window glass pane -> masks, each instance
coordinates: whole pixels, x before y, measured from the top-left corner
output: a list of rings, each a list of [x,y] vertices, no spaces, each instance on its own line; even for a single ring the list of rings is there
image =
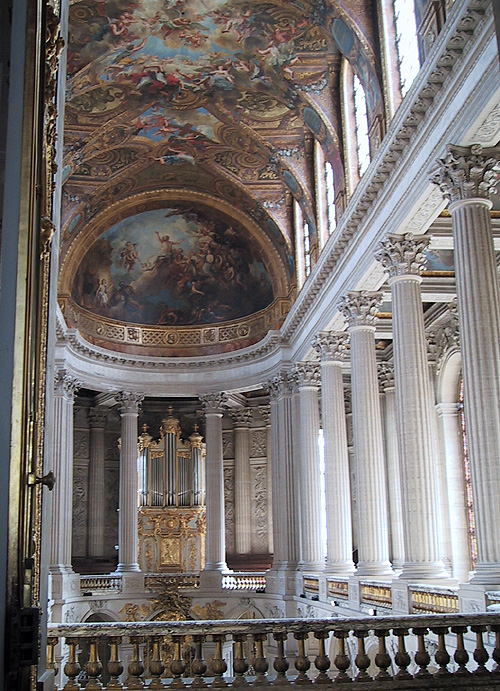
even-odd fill
[[[420,68],[416,22],[414,8],[414,0],[394,0],[394,6],[396,30],[396,37],[402,96],[404,97],[410,88]]]
[[[362,85],[357,75],[354,75],[354,103],[355,111],[356,133],[358,160],[358,165],[359,175],[362,176],[370,162],[367,109],[365,93]]]
[[[328,228],[329,235],[330,233],[331,235],[336,226],[336,216],[335,197],[334,178],[333,169],[331,164],[328,160],[325,164],[326,192],[327,200]]]
[[[310,246],[310,242],[309,227],[307,223],[304,223],[303,229],[304,241],[305,268],[305,273],[307,277],[310,273],[311,267]]]

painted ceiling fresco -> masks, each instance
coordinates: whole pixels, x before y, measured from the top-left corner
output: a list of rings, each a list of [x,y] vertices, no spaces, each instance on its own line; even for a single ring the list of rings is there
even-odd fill
[[[382,110],[379,67],[374,58],[375,30],[374,3],[364,0],[349,3],[302,0],[263,2],[234,0],[83,0],[70,3],[64,146],[62,270],[76,277],[70,293],[74,303],[97,315],[123,322],[176,326],[225,322],[258,312],[278,298],[291,297],[294,289],[294,256],[291,200],[298,200],[315,243],[314,171],[311,165],[311,137],[318,139],[334,168],[337,190],[342,192],[344,181],[340,105],[340,56],[345,55],[365,86],[370,119]],[[209,232],[203,230],[206,219],[196,206],[196,195],[215,210],[225,203],[238,212],[238,225],[228,216]],[[272,249],[272,258],[260,256],[251,238],[256,229]],[[116,216],[103,226],[102,217],[121,201],[128,206],[127,218]],[[208,238],[213,245],[211,273],[199,268]],[[190,211],[175,215],[175,196],[185,200],[191,193]],[[175,238],[175,252],[163,252],[160,236]],[[100,227],[100,239],[88,240],[93,224]],[[130,265],[121,263],[129,242]],[[158,209],[158,199],[165,199],[163,218]],[[89,253],[82,258],[82,237]],[[255,229],[241,234],[235,227]],[[136,209],[130,201],[142,198]],[[153,207],[143,199],[155,199]]]

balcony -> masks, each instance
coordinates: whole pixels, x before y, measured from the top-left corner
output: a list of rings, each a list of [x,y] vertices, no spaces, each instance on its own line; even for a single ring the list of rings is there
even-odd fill
[[[203,688],[264,687],[271,685],[276,689],[345,683],[356,685],[370,683],[377,689],[451,689],[500,689],[500,618],[495,614],[475,615],[439,615],[358,619],[298,619],[109,623],[48,625],[47,667],[57,673],[57,666],[61,667],[59,689],[76,691],[80,689],[123,689]]]

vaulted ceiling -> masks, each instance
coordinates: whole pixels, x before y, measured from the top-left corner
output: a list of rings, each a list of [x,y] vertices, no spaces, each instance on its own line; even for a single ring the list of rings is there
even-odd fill
[[[315,244],[316,231],[313,138],[317,139],[334,168],[337,192],[344,186],[340,75],[342,54],[349,60],[365,87],[370,122],[383,114],[374,3],[369,0],[333,2],[303,0],[263,2],[232,0],[82,0],[70,4],[64,144],[63,231],[59,295],[65,318],[91,342],[116,350],[156,355],[201,355],[237,349],[259,341],[268,330],[280,326],[294,298],[295,280],[292,197],[299,203]]]

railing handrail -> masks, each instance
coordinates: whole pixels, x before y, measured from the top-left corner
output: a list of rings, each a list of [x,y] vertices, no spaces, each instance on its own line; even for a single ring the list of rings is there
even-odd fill
[[[500,628],[500,614],[469,614],[392,616],[344,619],[272,619],[250,620],[210,620],[194,621],[132,622],[57,624],[48,624],[48,636],[69,637],[115,636],[130,633],[137,636],[146,635],[155,636],[170,635],[189,635],[247,633],[258,634],[318,632],[328,633],[337,631],[348,632],[353,630],[358,631],[435,628],[467,626],[492,626]]]

